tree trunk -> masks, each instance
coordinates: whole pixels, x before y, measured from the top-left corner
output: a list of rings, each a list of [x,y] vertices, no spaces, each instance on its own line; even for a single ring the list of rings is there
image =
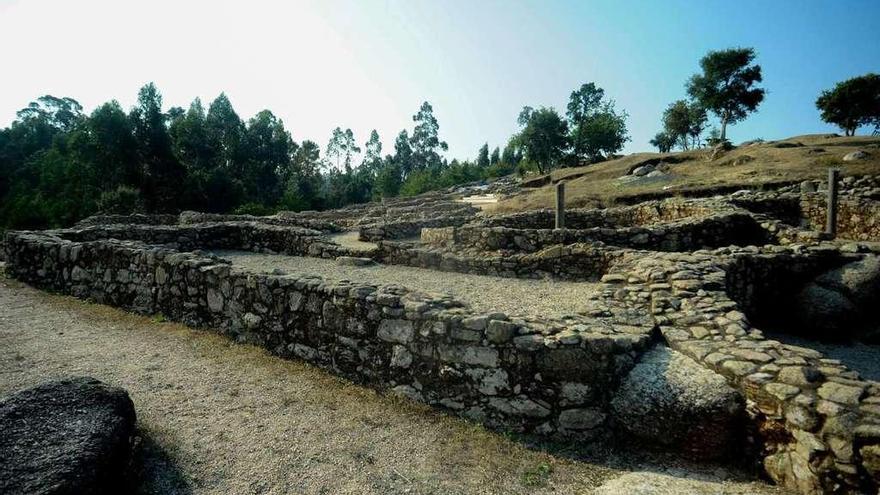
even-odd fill
[[[725,112],[722,117],[721,122],[721,130],[720,139],[722,143],[726,140],[726,128],[729,117],[729,113]]]

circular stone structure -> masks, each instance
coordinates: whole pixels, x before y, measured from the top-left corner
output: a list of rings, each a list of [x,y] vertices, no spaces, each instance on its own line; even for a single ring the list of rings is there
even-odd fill
[[[0,400],[0,493],[19,494],[87,494],[91,495],[120,493],[120,483],[129,459],[136,417],[134,407],[126,391],[106,385],[91,377],[80,377],[50,382],[14,394]]]

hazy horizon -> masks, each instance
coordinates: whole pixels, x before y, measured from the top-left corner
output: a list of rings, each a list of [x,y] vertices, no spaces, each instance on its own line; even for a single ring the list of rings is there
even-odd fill
[[[113,98],[129,109],[142,85],[154,81],[164,97],[164,107],[187,106],[198,96],[206,106],[223,91],[244,121],[266,107],[282,119],[296,141],[311,139],[324,148],[334,127],[351,128],[361,146],[375,127],[388,154],[398,131],[412,128],[412,117],[423,100],[432,103],[440,125],[440,137],[450,144],[446,158],[473,159],[482,143],[501,147],[517,129],[516,118],[522,106],[553,106],[563,113],[570,92],[585,82],[594,81],[629,114],[627,153],[652,149],[648,141],[660,128],[660,114],[671,101],[685,97],[684,82],[698,70],[698,59],[709,50],[738,46],[755,47],[768,93],[758,112],[728,131],[733,142],[755,138],[774,139],[807,133],[838,131],[821,121],[813,103],[820,91],[841,80],[880,70],[880,2],[710,2],[708,6],[677,2],[650,5],[603,2],[451,2],[334,1],[275,4],[262,2],[154,2],[144,4],[90,0],[81,2],[0,0],[0,35],[6,66],[15,68],[15,76],[0,79],[0,126],[13,122],[16,112],[41,95],[70,96],[82,103],[86,112]]]

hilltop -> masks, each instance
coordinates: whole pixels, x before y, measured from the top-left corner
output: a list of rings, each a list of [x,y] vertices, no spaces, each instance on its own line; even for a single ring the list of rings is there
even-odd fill
[[[834,134],[813,134],[797,136],[777,141],[753,141],[744,143],[711,159],[712,148],[666,153],[636,153],[599,163],[578,167],[556,169],[548,175],[526,177],[522,182],[522,191],[501,200],[487,211],[491,213],[503,213],[553,207],[555,198],[554,183],[566,180],[566,204],[571,207],[599,207],[633,203],[641,200],[669,196],[704,196],[719,192],[731,192],[738,189],[758,189],[824,177],[829,167],[840,167],[843,175],[875,174],[880,172],[880,137],[857,136],[845,137]],[[662,172],[652,177],[631,175],[634,170],[645,165],[656,167]],[[866,159],[845,162],[842,157],[860,149],[869,155]]]

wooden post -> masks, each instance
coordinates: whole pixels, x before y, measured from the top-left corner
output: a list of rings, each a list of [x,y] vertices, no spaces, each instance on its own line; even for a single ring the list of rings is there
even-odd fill
[[[555,229],[561,229],[565,228],[565,185],[564,181],[561,181],[556,184],[556,204]]]
[[[838,197],[838,182],[840,171],[839,169],[828,169],[828,176],[827,201],[827,215],[825,232],[831,239],[835,238],[837,229]]]

